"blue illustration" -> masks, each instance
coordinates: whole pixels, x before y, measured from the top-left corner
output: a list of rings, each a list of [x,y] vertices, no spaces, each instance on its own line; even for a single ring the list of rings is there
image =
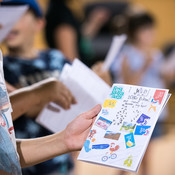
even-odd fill
[[[90,144],[90,140],[86,140],[84,144],[84,148],[86,152],[92,151],[91,150],[91,148],[89,148]]]
[[[115,86],[114,87],[111,94],[110,93],[111,98],[118,99],[122,99],[123,95],[124,95],[123,88]]]
[[[92,145],[92,148],[90,148],[90,140],[86,140],[84,144],[84,148],[86,152],[92,151],[90,150],[93,149],[105,149],[109,148],[110,145],[108,144],[102,144]]]
[[[142,126],[137,125],[135,131],[134,135],[148,135],[149,133],[149,129],[152,127],[150,126],[144,126],[140,125]]]
[[[151,101],[151,103],[157,104],[155,103],[158,103],[158,101],[155,101],[153,98]]]
[[[136,122],[139,124],[144,125],[148,124],[147,123],[147,120],[151,118],[150,117],[144,114],[142,114]]]
[[[109,148],[110,145],[108,144],[98,144],[96,145],[92,145],[92,149],[105,149]]]
[[[130,148],[135,146],[135,142],[133,133],[129,133],[131,134],[128,134],[124,136],[125,138],[125,140],[126,148]]]
[[[104,115],[108,115],[109,113],[107,109],[102,109],[102,114]]]

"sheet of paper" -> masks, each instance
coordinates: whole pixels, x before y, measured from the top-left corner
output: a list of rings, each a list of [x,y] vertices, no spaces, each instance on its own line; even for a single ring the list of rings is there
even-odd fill
[[[23,6],[10,6],[12,7],[6,6],[0,6],[0,43],[1,43],[10,31],[12,28],[16,23],[19,19],[25,12],[28,8],[29,7],[25,5]]]
[[[133,172],[137,172],[149,142],[152,133],[154,129],[156,123],[161,112],[170,96],[167,89],[158,89],[146,87],[126,85],[120,84],[114,84],[111,89],[109,94],[104,102],[103,107],[96,120],[89,134],[79,155],[78,160],[114,167],[124,170]]]
[[[125,35],[122,35],[118,36],[114,36],[112,42],[112,43],[106,57],[102,68],[104,70],[102,71],[106,71],[109,70],[113,62],[118,55],[123,45],[127,38],[127,36]]]
[[[39,115],[37,118],[37,122],[53,132],[58,132],[64,130],[67,125],[70,122],[77,116],[80,114],[89,110],[99,103],[101,104],[110,88],[105,82],[98,77],[98,76],[82,63],[78,60],[75,60],[72,66],[68,65],[65,65],[61,74],[60,81],[62,81],[75,97],[77,101],[77,104],[73,105],[72,105],[70,110],[65,110],[52,103],[48,104]]]

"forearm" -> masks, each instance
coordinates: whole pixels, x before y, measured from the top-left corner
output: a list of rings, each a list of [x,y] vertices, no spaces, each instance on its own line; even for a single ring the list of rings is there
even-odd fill
[[[32,86],[20,89],[15,91],[10,94],[10,100],[12,105],[13,111],[12,116],[13,120],[17,119],[20,116],[28,112],[34,108],[36,109],[37,107],[39,108],[44,104],[45,104],[51,100],[45,96],[47,96],[47,94],[44,94],[44,88],[41,88],[41,86],[42,86],[51,80],[52,79],[48,79],[48,80],[43,81]],[[54,78],[53,81],[55,81]],[[47,86],[44,87],[47,88]]]
[[[20,157],[20,161],[22,168],[34,165],[50,159],[56,156],[70,152],[69,151],[69,150],[66,146],[64,136],[64,132],[63,132],[40,138],[36,139],[22,140],[17,140],[17,149]]]

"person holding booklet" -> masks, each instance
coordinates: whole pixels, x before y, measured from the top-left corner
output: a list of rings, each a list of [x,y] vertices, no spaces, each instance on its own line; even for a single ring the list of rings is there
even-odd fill
[[[99,105],[94,108],[88,112],[81,115],[67,126],[65,130],[59,133],[52,135],[35,139],[17,139],[16,141],[15,137],[12,119],[14,120],[22,115],[27,113],[42,106],[47,103],[53,101],[59,105],[66,109],[73,103],[75,103],[75,99],[72,95],[69,90],[65,88],[63,84],[52,78],[22,89],[14,91],[10,96],[10,102],[8,95],[4,79],[3,66],[3,61],[1,51],[0,54],[0,109],[0,173],[2,175],[21,175],[21,167],[26,167],[34,165],[45,161],[57,156],[73,151],[80,150],[97,114],[98,114],[101,108]],[[12,117],[10,115],[13,110]]]
[[[52,79],[48,79],[41,82],[28,87],[17,90],[10,94],[10,102],[8,95],[5,84],[3,72],[2,61],[2,54],[0,54],[0,88],[1,92],[0,105],[0,137],[1,135],[0,144],[0,175],[21,175],[21,167],[25,167],[34,165],[50,159],[57,156],[73,151],[76,151],[81,149],[88,134],[95,119],[100,110],[102,106],[98,105],[90,111],[80,115],[73,121],[68,125],[64,131],[48,136],[35,139],[17,139],[15,142],[15,137],[13,125],[12,118],[15,119],[31,110],[35,106],[39,106],[43,104],[52,101],[59,104],[65,102],[61,100],[59,91],[60,87],[58,81]],[[71,104],[75,99],[69,95],[70,99],[68,100]],[[65,91],[62,97],[70,93]],[[11,118],[11,113],[13,110],[12,116]]]
[[[41,31],[44,26],[44,20],[43,13],[37,1],[33,0],[9,0],[8,2],[4,2],[0,5],[10,7],[14,5],[19,8],[22,5],[27,5],[30,7],[26,12],[15,25],[9,33],[5,39],[5,45],[8,51],[6,56],[4,58],[4,67],[5,79],[8,84],[7,89],[9,92],[9,84],[18,89],[22,87],[26,87],[40,81],[50,77],[54,77],[58,79],[65,63],[70,63],[60,51],[55,49],[39,50],[34,47],[34,39],[37,33]],[[33,107],[33,110],[31,110],[26,113],[18,119],[14,121],[14,124],[16,137],[25,139],[26,138],[33,138],[40,137],[51,134],[51,132],[41,126],[34,121],[38,114],[44,106],[38,107]],[[27,168],[23,169],[23,174],[28,175],[42,174],[46,172],[43,167],[47,168],[47,173],[49,174],[55,172],[63,173],[67,173],[71,171],[73,167],[73,162],[71,156],[68,154],[63,156],[57,157],[42,164]],[[60,94],[63,91],[68,91],[66,87],[59,81],[60,87]],[[65,98],[65,101],[62,105],[62,107],[68,109],[70,108],[69,104]]]

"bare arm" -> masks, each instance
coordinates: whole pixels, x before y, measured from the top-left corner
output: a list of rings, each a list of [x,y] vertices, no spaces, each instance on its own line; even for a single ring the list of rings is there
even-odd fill
[[[67,153],[72,151],[76,151],[81,149],[88,134],[97,115],[100,111],[102,106],[98,105],[96,107],[89,111],[80,115],[69,124],[65,130],[60,133],[36,139],[24,140],[17,140],[17,148],[20,158],[22,168],[23,167],[31,166],[42,162],[50,159],[56,156]]]
[[[49,102],[53,101],[54,102],[66,109],[69,109],[71,104],[75,104],[75,100],[74,98],[70,92],[64,85],[53,78],[48,79],[40,82],[28,87],[19,89],[15,91],[10,94],[10,100],[12,105],[13,111],[12,116],[13,120],[17,119],[18,117],[31,111],[35,108],[41,109],[41,106],[43,106]]]
[[[124,81],[124,83],[129,84],[137,85],[141,83],[140,82],[145,73],[145,72],[148,68],[149,67],[152,60],[151,58],[147,59],[147,60],[144,65],[140,70],[136,71],[132,71],[129,64],[127,57],[125,56],[122,63],[122,70],[121,75]]]
[[[77,43],[78,45],[77,38],[77,34],[74,28],[70,25],[66,24],[62,24],[62,26],[57,27],[55,31],[55,35],[54,36],[57,49],[61,50],[66,57],[71,61],[72,61],[76,58],[78,58],[79,54],[78,56],[78,52]]]

